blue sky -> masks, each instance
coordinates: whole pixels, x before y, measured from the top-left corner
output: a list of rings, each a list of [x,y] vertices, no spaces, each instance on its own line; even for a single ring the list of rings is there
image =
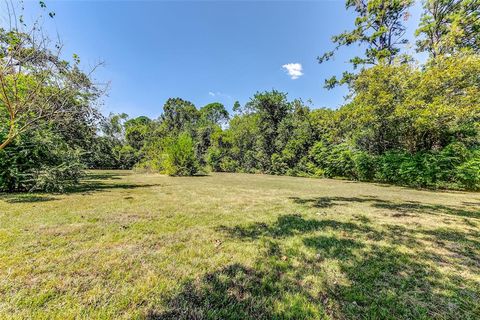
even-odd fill
[[[268,1],[255,2],[251,1],[179,1],[175,2],[157,1],[142,2],[138,1],[46,1],[49,10],[56,12],[55,19],[45,19],[50,32],[58,32],[65,45],[65,54],[70,55],[74,52],[79,55],[85,68],[103,60],[107,64],[95,73],[95,78],[100,82],[110,81],[110,89],[101,109],[104,114],[111,112],[125,112],[132,116],[146,115],[155,118],[162,112],[162,106],[169,97],[181,97],[191,101],[198,107],[214,101],[223,102],[229,111],[236,99],[243,104],[257,91],[277,89],[288,93],[290,99],[301,98],[305,101],[312,99],[312,107],[325,107],[336,108],[343,103],[346,88],[327,90],[322,87],[325,78],[342,72],[347,66],[346,62],[358,48],[354,47],[343,50],[333,61],[320,65],[316,62],[316,57],[332,47],[330,37],[352,27],[353,15],[345,10],[343,1],[278,2]],[[302,64],[301,72],[293,70],[294,80],[282,66],[287,64]],[[415,26],[419,9],[413,9],[410,24]],[[26,3],[26,7],[38,5],[36,1]]]

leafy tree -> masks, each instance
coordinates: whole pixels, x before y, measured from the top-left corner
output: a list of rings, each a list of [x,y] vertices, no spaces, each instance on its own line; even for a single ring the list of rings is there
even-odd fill
[[[174,176],[182,176],[193,175],[198,172],[198,163],[195,155],[194,146],[194,142],[190,135],[186,132],[184,132],[179,135],[166,138],[163,142],[163,159],[162,164],[164,173]]]
[[[234,113],[235,112],[239,112],[241,109],[241,105],[239,101],[235,101],[232,109]]]
[[[153,121],[149,118],[145,116],[141,116],[136,118],[127,120],[124,125],[125,127],[125,135],[126,143],[130,146],[136,151],[140,151],[144,145],[146,140],[151,133],[154,127]]]
[[[258,114],[253,113],[251,114],[237,115],[232,118],[229,124],[229,128],[227,131],[227,136],[230,137],[231,146],[229,153],[232,159],[238,163],[237,171],[252,172],[260,170],[260,164],[257,158],[258,153],[257,150],[257,138],[260,134],[260,118]]]
[[[292,101],[293,111],[279,124],[278,135],[276,145],[277,149],[281,150],[279,154],[275,154],[277,164],[281,163],[285,170],[273,170],[277,173],[285,174],[286,173],[293,175],[301,174],[302,168],[297,168],[297,166],[306,155],[309,149],[314,144],[317,133],[310,117],[311,113],[308,107],[304,106],[302,101],[298,100]],[[273,157],[272,159],[272,166],[273,164]]]
[[[403,127],[402,138],[404,148],[411,152],[421,150],[431,150],[440,149],[455,141],[463,142],[470,148],[479,146],[480,96],[480,55],[461,54],[445,57],[439,57],[421,69],[417,69],[414,75],[409,80],[413,84],[413,88],[407,92],[405,103],[399,104],[396,111],[399,118],[407,120],[402,122]]]
[[[420,38],[417,42],[418,51],[424,51],[428,52],[434,57],[446,54],[451,54],[463,49],[469,49],[476,53],[480,52],[480,0],[424,0],[424,9],[419,27],[416,31],[416,36]]]
[[[180,98],[171,98],[166,101],[163,107],[163,113],[161,117],[161,121],[163,125],[164,130],[168,133],[175,132],[181,132],[187,130],[192,132],[200,117],[199,112],[195,107],[193,103],[187,101]]]
[[[223,104],[216,102],[207,105],[203,107],[199,110],[200,115],[200,119],[201,119],[203,123],[215,124],[219,125],[223,125],[227,123],[229,119],[229,115]]]
[[[408,9],[412,4],[413,0],[346,0],[346,9],[353,9],[356,15],[355,24],[355,28],[332,37],[332,40],[335,45],[334,49],[325,53],[317,59],[320,64],[332,58],[337,50],[344,46],[349,46],[355,44],[365,46],[364,55],[353,57],[350,61],[354,69],[362,65],[392,64],[394,60],[400,53],[400,45],[408,43],[405,37],[406,27],[404,23],[408,16]],[[330,88],[340,84],[350,83],[355,76],[350,72],[345,71],[339,81],[335,76],[325,81],[325,87]]]
[[[212,145],[212,136],[215,132],[222,131],[221,126],[226,125],[229,119],[229,115],[227,111],[224,106],[220,103],[212,103],[203,107],[199,110],[200,116],[200,120],[195,131],[196,149],[196,155],[201,165],[206,165],[206,156],[208,148]]]
[[[50,192],[56,191],[61,192],[78,183],[79,179],[83,174],[84,166],[81,161],[81,150],[72,148],[59,133],[53,131],[45,124],[38,130],[31,130],[12,141],[8,148],[0,150],[0,191],[14,192],[23,191],[36,191],[40,190]]]
[[[83,172],[85,160],[85,151],[95,139],[96,125],[100,116],[94,104],[102,91],[91,81],[90,73],[85,73],[80,70],[80,60],[75,54],[71,62],[62,58],[61,43],[57,42],[52,47],[41,25],[34,23],[29,29],[21,14],[17,15],[12,2],[7,14],[8,26],[0,27],[0,191],[64,191],[69,187],[77,183]],[[41,8],[46,6],[41,1]],[[52,18],[55,13],[49,13]]]
[[[257,156],[261,169],[268,172],[272,155],[279,152],[276,142],[279,132],[280,123],[284,120],[292,109],[292,105],[287,100],[286,94],[280,92],[275,90],[268,92],[256,93],[246,105],[245,107],[247,111],[258,115],[258,123],[259,129],[258,134],[258,138],[256,142]]]
[[[103,119],[99,125],[100,133],[94,140],[88,150],[90,150],[87,160],[88,166],[92,168],[109,169],[131,169],[134,164],[138,162],[140,155],[140,151],[139,144],[143,145],[144,140],[134,140],[135,128],[134,124],[139,124],[146,120],[136,118],[128,120],[128,115],[124,113],[120,114],[110,114],[108,118]],[[129,145],[129,139],[134,145]],[[145,132],[147,129],[143,129]],[[141,131],[142,129],[137,129]]]
[[[100,92],[90,79],[89,74],[81,71],[79,66],[80,60],[75,55],[72,62],[61,59],[61,45],[57,43],[54,48],[48,46],[49,41],[44,37],[41,29],[36,25],[28,29],[22,20],[21,28],[15,23],[8,29],[0,28],[0,107],[2,140],[0,144],[0,151],[9,145],[17,136],[30,130],[34,130],[47,121],[54,123],[62,123],[71,113],[86,112],[93,113],[92,102],[99,96]]]
[[[231,130],[223,130],[218,126],[215,131],[214,130],[210,136],[210,146],[207,151],[205,157],[205,161],[212,171],[225,171],[230,172],[241,171],[241,167],[239,162],[232,157],[234,157],[233,146],[233,136]]]
[[[406,95],[415,80],[415,72],[410,65],[380,65],[362,71],[352,85],[352,90],[355,95],[351,103],[347,104],[338,111],[339,123],[339,132],[343,133],[343,138],[362,149],[374,154],[381,154],[391,149],[400,148],[401,131],[402,123],[406,131],[409,124],[405,118],[398,117],[395,112],[398,107],[406,102]]]

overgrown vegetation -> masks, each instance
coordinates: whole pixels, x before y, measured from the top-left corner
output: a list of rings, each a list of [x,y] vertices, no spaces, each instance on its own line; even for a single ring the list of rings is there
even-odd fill
[[[322,63],[326,62],[343,46],[362,44],[363,51],[350,60],[354,69],[344,71],[341,79],[332,78],[326,81],[326,87],[344,84],[350,88],[349,100],[337,110],[312,108],[299,99],[289,100],[286,93],[276,91],[258,92],[243,106],[236,102],[231,116],[224,105],[215,102],[197,109],[192,102],[177,98],[168,99],[159,118],[154,120],[144,116],[132,119],[125,114],[113,114],[106,118],[100,116],[93,105],[100,93],[88,74],[81,72],[77,55],[71,63],[60,59],[59,45],[53,50],[34,37],[37,26],[28,33],[24,24],[0,30],[1,91],[0,96],[0,138],[3,142],[0,146],[0,191],[59,190],[77,182],[83,167],[102,169],[136,169],[175,175],[191,175],[208,171],[240,172],[319,177],[338,177],[356,180],[384,182],[423,188],[480,189],[480,42],[478,0],[443,1],[429,0],[424,3],[424,11],[417,32],[416,50],[430,54],[425,63],[420,64],[404,52],[406,22],[412,1],[346,1],[347,9],[352,9],[356,17],[354,29],[333,37],[335,48],[318,59]]]
[[[214,171],[239,172],[257,172],[285,175],[327,177],[340,177],[364,181],[378,181],[425,188],[448,188],[476,190],[480,188],[479,152],[480,144],[480,72],[479,39],[477,22],[478,12],[472,8],[479,3],[462,1],[447,3],[432,1],[425,3],[425,11],[419,27],[417,49],[431,53],[429,58],[422,66],[401,52],[399,45],[406,42],[404,20],[408,15],[409,1],[394,1],[385,6],[380,2],[361,3],[348,1],[347,8],[353,8],[358,16],[355,30],[333,37],[337,47],[320,58],[321,63],[327,61],[340,47],[358,42],[368,46],[364,54],[351,59],[357,73],[346,72],[341,80],[331,79],[326,82],[327,88],[339,84],[349,84],[351,99],[338,110],[312,109],[300,100],[288,100],[287,95],[279,91],[258,92],[243,106],[235,103],[233,116],[227,124],[228,114],[222,105],[216,103],[197,110],[191,102],[177,98],[168,100],[164,106],[164,114],[157,120],[151,120],[151,134],[144,135],[143,148],[139,148],[137,166],[163,172],[196,172],[197,163]],[[189,161],[192,170],[172,169],[172,160],[167,167],[163,158],[178,158],[175,152],[165,152],[164,143],[185,133],[193,139],[196,161]],[[463,24],[462,19],[471,21],[472,25]]]
[[[117,138],[119,150],[133,150],[130,159],[137,158],[137,165],[132,161],[127,165],[172,174],[194,174],[200,165],[214,171],[239,172],[258,172],[285,175],[325,177],[342,177],[355,180],[386,182],[416,187],[468,189],[473,190],[480,188],[479,152],[480,142],[480,56],[469,53],[460,53],[455,55],[439,57],[420,67],[409,63],[387,65],[381,64],[361,71],[351,85],[353,96],[352,101],[337,110],[311,109],[300,100],[289,101],[286,94],[276,91],[256,93],[244,107],[239,107],[225,127],[228,115],[224,107],[219,104],[198,109],[190,102],[179,99],[170,99],[164,107],[165,112],[160,119],[140,121],[136,119],[128,120],[119,132],[133,131],[144,132],[137,141]],[[123,168],[114,163],[126,163],[111,157],[109,168]],[[107,129],[101,140],[107,141],[110,135]],[[114,121],[117,116],[112,116],[110,121]]]
[[[90,73],[80,71],[80,58],[74,54],[71,62],[62,58],[61,43],[52,43],[45,35],[38,21],[28,26],[21,11],[17,19],[13,2],[5,3],[8,9],[9,18],[8,27],[0,25],[0,191],[63,191],[69,186],[77,184],[85,166],[81,156],[88,147],[95,134],[95,122],[100,117],[93,104],[101,93],[90,77]],[[42,0],[40,6],[46,8]]]

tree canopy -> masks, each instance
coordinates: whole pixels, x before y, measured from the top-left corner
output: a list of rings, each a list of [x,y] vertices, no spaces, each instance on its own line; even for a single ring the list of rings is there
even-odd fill
[[[313,108],[299,99],[289,99],[288,94],[274,89],[256,93],[243,105],[237,101],[230,107],[215,101],[199,108],[193,102],[177,97],[166,99],[159,118],[153,119],[143,116],[132,118],[122,113],[102,117],[94,106],[100,92],[89,74],[81,71],[79,58],[75,55],[72,62],[61,59],[59,52],[45,45],[30,33],[14,29],[0,29],[0,115],[2,122],[0,129],[0,190],[64,190],[70,182],[75,183],[81,175],[83,168],[110,168],[144,170],[174,175],[191,175],[213,171],[279,174],[314,177],[337,177],[367,181],[387,182],[416,187],[470,189],[480,189],[480,101],[479,0],[425,0],[415,43],[417,51],[429,53],[426,62],[420,63],[404,52],[406,24],[413,1],[381,0],[358,1],[346,0],[346,7],[355,12],[354,29],[333,37],[334,49],[319,58],[320,62],[328,61],[341,46],[362,45],[359,54],[350,60],[354,71],[348,69],[341,80],[334,78],[328,81],[326,86],[347,83],[350,91],[349,99],[339,109]]]

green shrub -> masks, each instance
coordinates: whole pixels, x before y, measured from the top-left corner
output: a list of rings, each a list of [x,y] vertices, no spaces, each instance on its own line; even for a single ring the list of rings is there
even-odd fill
[[[184,176],[193,175],[198,172],[199,167],[198,162],[195,156],[194,142],[191,136],[186,131],[175,137],[166,137],[163,144],[162,156],[163,160],[162,161],[163,172],[169,175],[176,176]]]
[[[398,182],[404,185],[415,187],[437,187],[438,180],[437,176],[439,172],[438,164],[438,155],[425,152],[421,152],[413,155],[404,154],[400,161],[398,173],[399,177]]]
[[[439,153],[437,158],[438,170],[438,176],[439,180],[448,183],[454,183],[457,179],[457,167],[464,163],[470,157],[471,153],[463,143],[459,142],[455,142],[448,145]]]
[[[326,161],[327,157],[329,154],[329,150],[327,146],[321,141],[315,143],[312,147],[309,152],[309,157],[311,161],[315,166],[319,168],[323,168],[326,167]]]
[[[354,158],[355,154],[351,147],[345,143],[327,146],[322,142],[316,142],[309,151],[309,157],[312,165],[309,165],[308,171],[314,176],[337,177],[356,178],[356,170]]]
[[[221,171],[226,172],[235,172],[238,170],[239,166],[239,165],[238,161],[235,160],[228,156],[225,157],[221,159],[220,167]]]
[[[456,178],[459,183],[460,187],[470,190],[480,190],[480,151],[475,151],[471,159],[458,166],[456,169]]]
[[[324,172],[323,171],[323,170],[319,168],[311,161],[310,160],[308,156],[303,156],[299,161],[293,168],[289,168],[286,172],[286,175],[290,176],[307,177],[322,177]]]
[[[271,156],[271,166],[270,173],[273,174],[280,175],[284,175],[287,171],[289,168],[288,164],[285,162],[281,155],[280,155],[276,153]]]
[[[346,144],[342,143],[332,147],[326,159],[325,164],[325,176],[330,177],[337,177],[356,178],[355,170],[354,153],[350,146]]]
[[[119,146],[116,146],[113,150],[114,156],[116,160],[117,164],[118,162],[117,168],[122,169],[132,169],[135,164],[136,163],[137,163],[139,159],[137,150],[135,150],[132,146],[128,145],[123,145]]]
[[[242,155],[241,159],[241,163],[238,170],[237,171],[241,172],[250,173],[258,172],[259,170],[259,162],[257,159],[257,155],[255,151],[253,150],[246,150]]]
[[[35,186],[31,189],[36,190],[50,192],[63,192],[79,183],[79,179],[84,175],[84,165],[79,162],[79,156],[72,153],[72,158],[70,161],[66,161],[56,166],[51,167],[47,166],[43,168],[43,170],[38,171],[34,181],[36,181]]]
[[[59,136],[47,131],[41,133],[39,132],[24,135],[0,152],[0,191],[12,192],[21,191],[34,191],[63,192],[69,187],[77,184],[83,173],[84,166],[81,162],[81,152],[71,148]]]
[[[399,175],[400,167],[405,158],[405,154],[401,152],[391,151],[386,153],[379,157],[378,162],[377,170],[375,174],[375,180],[383,182],[400,183],[400,177]]]
[[[371,181],[374,179],[377,168],[377,160],[375,156],[371,155],[366,152],[357,152],[353,158],[355,165],[355,172],[358,179],[362,181]]]
[[[211,147],[207,150],[206,157],[206,162],[208,166],[209,166],[211,170],[216,172],[223,171],[221,167],[222,160],[223,156],[222,151],[220,148],[216,147]]]
[[[478,152],[469,151],[462,143],[452,143],[440,151],[432,152],[418,152],[414,154],[410,154],[403,152],[388,152],[378,157],[377,165],[375,175],[375,180],[384,182],[393,183],[414,187],[441,188],[458,188],[474,190],[478,188],[480,173]],[[358,161],[359,154],[355,160]]]

